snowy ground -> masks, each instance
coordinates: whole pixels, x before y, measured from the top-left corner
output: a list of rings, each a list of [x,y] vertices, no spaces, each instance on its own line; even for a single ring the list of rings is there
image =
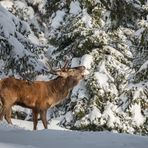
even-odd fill
[[[148,146],[148,138],[146,137],[138,136],[123,134],[117,134],[109,132],[84,132],[72,131],[68,131],[59,127],[56,120],[51,123],[48,130],[43,130],[42,127],[41,123],[39,123],[39,129],[41,130],[35,131],[31,131],[32,127],[32,122],[16,120],[12,120],[15,125],[16,126],[9,126],[8,124],[4,123],[0,123],[0,148],[91,148],[143,148],[147,148]]]

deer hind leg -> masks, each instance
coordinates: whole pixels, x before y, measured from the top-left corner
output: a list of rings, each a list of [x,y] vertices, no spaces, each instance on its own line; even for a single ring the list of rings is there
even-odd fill
[[[4,107],[2,107],[0,114],[0,121],[2,121],[4,116]]]
[[[2,108],[0,112],[0,121],[1,119],[2,121],[4,116],[5,118],[8,123],[8,124],[12,124],[11,117],[11,108],[13,104],[13,102],[9,101],[9,98],[8,100],[5,98],[1,96],[0,95],[0,99]]]
[[[33,122],[34,126],[33,129],[36,130],[37,129],[38,117],[38,111],[35,109],[32,110],[33,116]]]
[[[42,110],[44,111],[40,111],[41,120],[42,120],[44,128],[47,129],[48,128],[47,125],[47,121],[46,116],[47,110]]]
[[[3,119],[4,113],[4,109],[2,99],[0,96],[0,121],[4,120]]]

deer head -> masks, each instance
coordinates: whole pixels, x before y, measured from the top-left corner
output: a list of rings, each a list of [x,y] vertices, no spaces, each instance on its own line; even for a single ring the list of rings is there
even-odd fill
[[[68,67],[68,62],[69,62],[67,59],[63,67],[59,69],[53,70],[51,66],[50,67],[50,73],[61,77],[66,78],[70,77],[74,78],[78,80],[80,80],[84,78],[86,74],[86,70],[85,66],[71,67],[73,68]]]

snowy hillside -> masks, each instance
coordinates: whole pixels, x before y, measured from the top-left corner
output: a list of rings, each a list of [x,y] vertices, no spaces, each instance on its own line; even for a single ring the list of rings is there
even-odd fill
[[[88,148],[92,147],[95,148],[99,148],[97,147],[106,148],[147,148],[148,142],[147,137],[142,137],[123,134],[124,135],[107,132],[86,132],[63,131],[53,129],[47,130],[32,131],[21,129],[15,126],[9,126],[3,123],[4,124],[0,124],[0,148],[45,148],[49,147],[58,148],[76,148],[74,147],[81,148],[83,147]],[[23,126],[27,125],[27,122],[22,122]]]
[[[48,68],[46,63],[50,63],[54,67],[58,67],[64,63],[64,57],[67,56],[70,60],[70,66],[72,67],[80,65],[84,65],[89,72],[88,76],[77,86],[73,90],[67,100],[53,108],[49,109],[48,114],[49,122],[58,118],[61,120],[57,123],[62,127],[73,130],[102,131],[115,131],[121,133],[127,133],[144,135],[148,135],[148,1],[146,0],[68,0],[0,0],[0,79],[9,76],[14,76],[21,79],[34,80],[50,80],[53,76],[48,73]],[[32,115],[28,110],[18,107],[13,107],[13,117],[27,120],[31,120]]]

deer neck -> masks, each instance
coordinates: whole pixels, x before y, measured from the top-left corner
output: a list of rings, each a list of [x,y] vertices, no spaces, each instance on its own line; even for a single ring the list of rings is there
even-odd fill
[[[58,101],[62,100],[69,94],[70,90],[70,89],[67,84],[67,79],[60,77],[56,78],[56,79],[49,81],[48,85],[49,84],[48,88],[49,90],[49,97],[51,97],[55,99],[56,101],[60,100]]]
[[[60,78],[58,79],[60,84],[62,85],[60,85],[61,93],[63,93],[63,91],[67,91],[67,92],[71,91],[74,87],[75,86],[79,83],[79,79],[78,81],[75,77],[70,76],[66,78]]]
[[[59,103],[63,101],[68,95],[71,90],[72,90],[74,86],[78,84],[78,82],[75,78],[74,80],[72,77],[65,78],[59,77],[55,79],[48,82],[48,99],[49,97],[48,102],[48,106],[54,106]]]

